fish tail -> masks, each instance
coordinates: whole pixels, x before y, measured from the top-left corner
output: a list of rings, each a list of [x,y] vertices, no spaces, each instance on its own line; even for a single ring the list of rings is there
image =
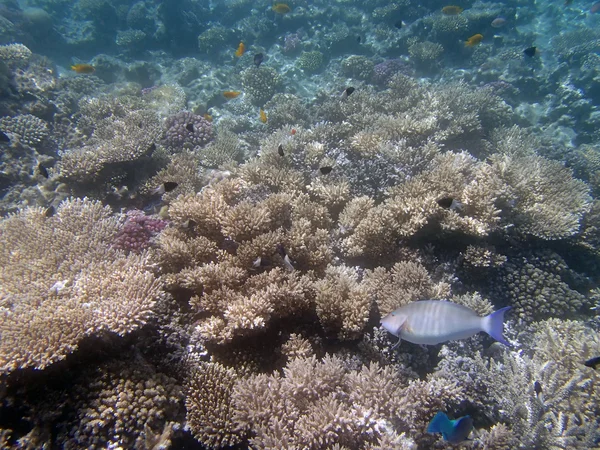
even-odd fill
[[[510,346],[510,343],[506,341],[503,337],[504,319],[504,314],[512,308],[509,306],[500,309],[494,312],[483,318],[483,330],[493,338],[499,342],[507,346]]]
[[[448,425],[451,425],[451,421],[444,412],[438,412],[430,422],[427,428],[427,433],[444,433],[448,430]]]

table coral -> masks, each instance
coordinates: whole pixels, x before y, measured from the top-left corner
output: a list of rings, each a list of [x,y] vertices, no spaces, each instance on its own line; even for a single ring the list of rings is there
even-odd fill
[[[0,224],[2,242],[0,253],[0,312],[0,370],[5,373],[28,367],[42,369],[72,353],[83,338],[107,331],[124,335],[140,327],[151,317],[153,306],[160,294],[161,284],[147,269],[148,254],[126,256],[112,248],[112,242],[118,230],[117,221],[111,217],[110,209],[90,200],[73,200],[63,202],[52,217],[47,217],[41,208],[29,208],[3,219]]]

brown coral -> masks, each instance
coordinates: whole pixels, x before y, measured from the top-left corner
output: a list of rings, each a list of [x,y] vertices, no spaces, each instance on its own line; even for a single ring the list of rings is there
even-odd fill
[[[219,448],[231,446],[239,443],[243,439],[245,430],[235,419],[232,401],[233,390],[237,377],[234,371],[217,363],[191,362],[192,367],[188,376],[186,405],[187,411],[187,420],[191,431],[198,441],[211,448]]]
[[[5,372],[26,367],[43,368],[65,357],[75,349],[83,338],[106,330],[123,335],[143,325],[151,315],[154,303],[160,294],[161,283],[147,269],[149,263],[147,254],[126,256],[110,247],[118,228],[116,219],[112,218],[110,209],[100,204],[85,200],[67,200],[60,205],[53,217],[47,217],[42,209],[28,208],[0,221],[1,248],[0,253],[0,309],[1,313],[0,368]]]

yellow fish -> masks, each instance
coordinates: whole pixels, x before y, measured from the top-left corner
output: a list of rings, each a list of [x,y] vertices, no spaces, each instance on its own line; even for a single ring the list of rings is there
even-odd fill
[[[95,72],[95,68],[92,65],[88,64],[75,64],[70,67],[71,71],[72,70],[76,72],[76,73],[85,74],[90,74]]]
[[[240,42],[236,51],[235,54],[236,57],[241,57],[245,52],[245,46],[243,42]]]
[[[240,95],[242,93],[238,91],[225,91],[224,93],[223,91],[223,96],[228,99],[233,99]]]
[[[480,43],[483,39],[484,38],[482,34],[476,34],[472,36],[466,41],[465,42],[465,46],[470,47],[474,46]]]
[[[207,122],[211,122],[213,121],[213,117],[209,114],[207,113],[206,112],[203,116],[205,120],[209,121]]]
[[[287,4],[283,3],[277,3],[273,5],[272,10],[277,13],[282,15],[290,12],[292,10],[291,9]]]
[[[261,108],[259,111],[259,117],[261,122],[263,123],[267,123],[268,119],[266,114],[264,110]]]
[[[450,5],[442,8],[442,13],[446,15],[456,15],[460,14],[463,10],[460,6]]]

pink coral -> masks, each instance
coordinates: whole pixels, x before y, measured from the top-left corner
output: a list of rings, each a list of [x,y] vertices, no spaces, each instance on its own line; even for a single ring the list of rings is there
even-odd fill
[[[122,227],[116,237],[113,246],[118,249],[130,252],[138,253],[149,247],[152,240],[155,237],[167,226],[168,222],[164,220],[147,216],[141,210],[132,210],[127,213],[127,217]]]

